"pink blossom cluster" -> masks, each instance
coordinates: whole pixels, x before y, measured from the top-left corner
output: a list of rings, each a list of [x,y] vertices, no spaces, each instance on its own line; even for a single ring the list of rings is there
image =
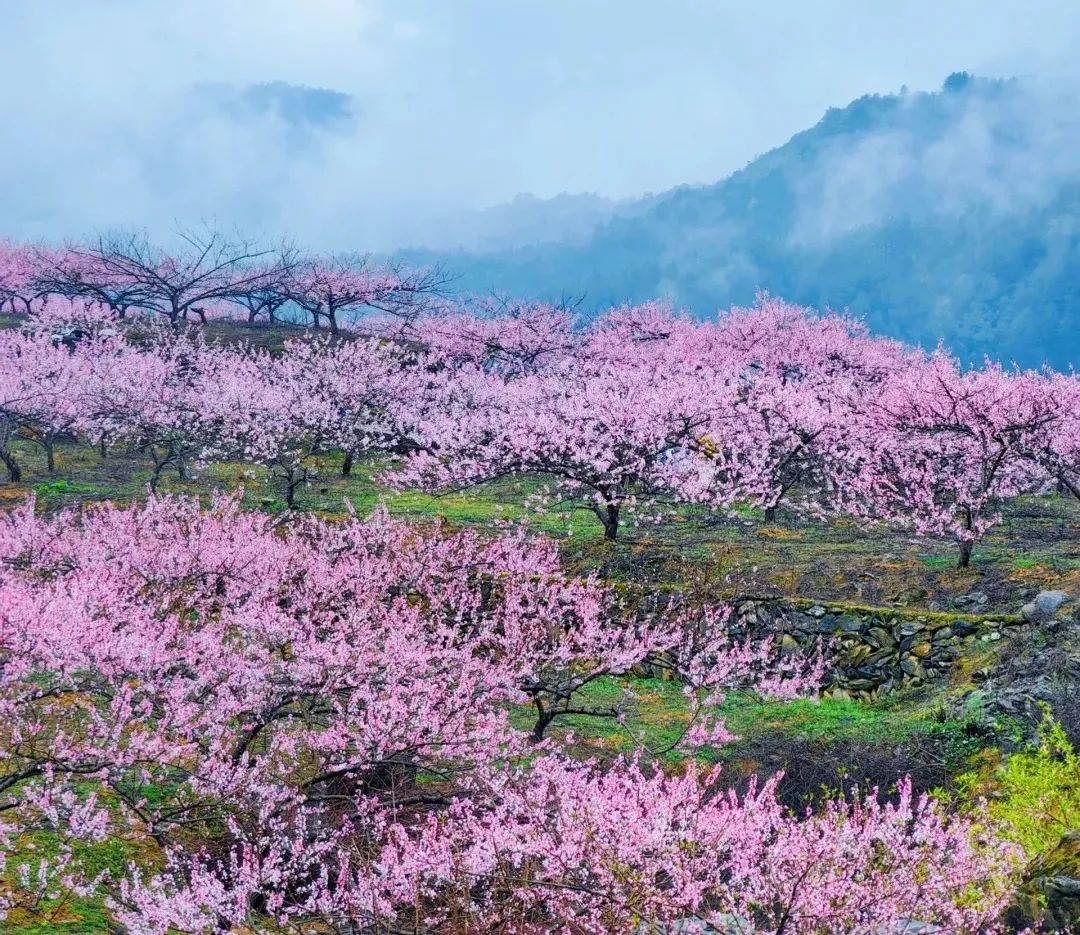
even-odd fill
[[[510,711],[532,704],[539,725],[547,715],[619,716],[587,707],[579,689],[661,652],[676,668],[713,744],[724,734],[713,710],[727,685],[741,684],[785,691],[813,689],[805,677],[771,685],[772,648],[730,641],[722,611],[675,606],[635,613],[597,583],[563,575],[553,543],[529,537],[422,533],[381,513],[366,523],[241,512],[236,499],[219,499],[204,511],[194,499],[152,498],[143,505],[40,516],[31,501],[0,519],[0,826],[6,852],[15,856],[24,836],[49,828],[66,844],[57,858],[19,865],[20,886],[45,898],[92,893],[103,897],[115,921],[133,933],[299,930],[307,931],[634,932],[694,919],[728,932],[895,932],[912,920],[957,933],[993,931],[1013,888],[1018,857],[980,816],[956,819],[906,787],[888,804],[873,795],[795,816],[778,804],[773,779],[736,796],[719,771],[694,768],[668,776],[648,754],[604,765],[573,760],[561,737],[516,726]],[[74,844],[108,839],[134,842],[143,858],[117,877],[83,865]]]

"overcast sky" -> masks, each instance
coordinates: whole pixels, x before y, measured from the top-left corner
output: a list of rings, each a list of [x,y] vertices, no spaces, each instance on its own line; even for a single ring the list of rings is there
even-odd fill
[[[0,86],[0,235],[59,238],[117,225],[148,226],[154,233],[202,219],[333,248],[388,248],[450,211],[501,203],[520,193],[596,192],[616,199],[721,177],[818,120],[825,109],[870,92],[937,88],[948,73],[962,69],[988,76],[1075,76],[1080,20],[1075,0],[978,0],[731,2],[678,0],[54,0],[0,0],[4,79]]]

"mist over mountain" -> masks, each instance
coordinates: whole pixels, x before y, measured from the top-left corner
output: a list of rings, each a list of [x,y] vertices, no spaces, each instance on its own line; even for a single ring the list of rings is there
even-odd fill
[[[456,250],[487,253],[504,251],[537,244],[557,243],[563,246],[586,244],[600,227],[616,218],[625,219],[641,216],[656,202],[657,196],[649,195],[638,198],[616,200],[593,193],[564,193],[551,198],[539,198],[531,194],[520,194],[510,201],[487,208],[448,212],[435,220],[421,219],[413,233],[406,233],[404,240],[415,246],[437,251]]]
[[[548,203],[525,197],[490,212],[479,212],[435,248],[408,250],[410,260],[439,263],[458,277],[458,288],[548,298],[578,295],[586,312],[619,302],[663,296],[703,317],[731,304],[747,304],[762,290],[802,303],[850,310],[879,332],[931,347],[941,340],[970,361],[988,355],[1030,366],[1080,364],[1080,100],[1075,83],[1028,80],[989,80],[951,74],[939,92],[866,96],[826,113],[818,123],[716,184],[679,188],[635,202],[615,204],[592,196],[563,196]]]

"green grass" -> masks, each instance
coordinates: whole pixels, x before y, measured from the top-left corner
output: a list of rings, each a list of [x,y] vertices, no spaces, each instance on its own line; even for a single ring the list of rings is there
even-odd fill
[[[65,933],[69,935],[99,935],[110,930],[103,896],[96,895],[84,898],[45,899],[33,904],[19,898],[3,923],[3,931],[17,935],[46,935],[50,933]],[[76,865],[83,869],[88,877],[95,877],[105,871],[112,880],[124,876],[128,863],[140,860],[145,857],[139,848],[122,839],[113,837],[100,842],[73,842],[73,854]],[[60,841],[53,833],[41,831],[19,837],[8,857],[0,882],[5,888],[16,884],[20,866],[27,864],[33,869],[42,858],[53,858],[60,851]]]
[[[558,540],[570,572],[597,571],[610,580],[706,589],[719,597],[748,594],[877,605],[904,603],[918,610],[934,599],[943,607],[953,596],[978,588],[991,594],[986,612],[1014,613],[1019,605],[1014,593],[1020,586],[1074,588],[1080,583],[1080,501],[1057,498],[1022,498],[1006,512],[1006,521],[978,546],[972,569],[957,570],[955,546],[947,542],[914,539],[911,535],[842,518],[827,522],[806,521],[789,514],[765,521],[758,510],[742,506],[721,514],[690,505],[667,510],[663,522],[636,524],[629,510],[617,544],[604,541],[600,524],[590,510],[561,502],[537,508],[542,481],[529,477],[509,478],[467,490],[440,494],[388,489],[378,478],[392,463],[384,459],[357,462],[351,477],[341,478],[341,455],[332,454],[312,459],[318,478],[297,492],[297,510],[343,518],[347,499],[363,517],[382,505],[394,516],[422,523],[441,521],[450,528],[471,527],[489,531],[520,524]],[[43,510],[103,499],[126,501],[143,497],[150,474],[147,456],[122,448],[110,449],[105,459],[87,445],[59,445],[56,475],[47,474],[41,449],[22,439],[12,445],[26,472],[24,485],[0,485],[0,503],[12,504],[33,489]],[[171,469],[164,473],[160,489],[208,498],[214,490],[243,490],[244,507],[277,513],[286,509],[280,484],[261,466],[226,462],[207,465],[181,482]],[[912,587],[927,594],[924,600],[896,599]]]
[[[1060,571],[1068,571],[1080,569],[1080,557],[1049,551],[1038,551],[1023,555],[1014,555],[1011,559],[1011,566],[1017,570],[1027,570],[1043,568]]]
[[[770,736],[821,741],[853,739],[881,742],[900,741],[918,734],[941,730],[943,723],[936,708],[925,704],[877,703],[828,698],[817,699],[763,700],[745,693],[731,693],[720,708],[728,729],[738,738],[746,740]],[[580,694],[581,707],[607,708],[624,701],[627,714],[623,725],[610,718],[569,716],[558,719],[550,730],[562,737],[572,733],[580,753],[630,753],[639,742],[652,751],[666,750],[680,738],[689,720],[690,705],[680,686],[674,681],[650,678],[605,677],[587,685]],[[530,707],[512,711],[512,721],[522,730],[530,729],[535,718]],[[726,759],[739,756],[738,740],[728,748],[703,753],[707,759]],[[681,755],[674,753],[666,758],[675,762]]]
[[[920,561],[925,567],[932,569],[941,569],[955,567],[957,563],[957,559],[955,555],[926,554],[918,556]]]

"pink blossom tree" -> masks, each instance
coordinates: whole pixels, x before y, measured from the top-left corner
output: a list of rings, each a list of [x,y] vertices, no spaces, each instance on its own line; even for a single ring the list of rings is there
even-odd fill
[[[411,322],[405,331],[406,337],[417,340],[435,359],[453,367],[467,362],[484,370],[494,370],[511,376],[518,373],[535,372],[559,356],[573,350],[582,336],[574,328],[575,323],[570,308],[543,304],[515,303],[505,300],[486,300],[463,307],[455,305],[442,307]]]
[[[1080,376],[1074,373],[1047,373],[1043,380],[1032,387],[1032,391],[1042,390],[1041,409],[1048,414],[1042,431],[1025,435],[1024,442],[1028,456],[1042,467],[1062,491],[1080,499]]]
[[[963,371],[954,359],[939,351],[922,366],[908,368],[893,376],[865,406],[865,419],[852,426],[852,438],[858,440],[843,468],[841,494],[846,507],[857,514],[913,527],[918,533],[947,537],[958,543],[960,568],[970,565],[974,544],[999,522],[1001,505],[1013,497],[1041,489],[1048,479],[1045,469],[1027,456],[1054,426],[1060,416],[1048,397],[1043,376],[1032,373],[1012,373],[988,361],[982,370]]]
[[[324,322],[333,334],[339,333],[342,315],[355,315],[370,309],[404,315],[406,310],[418,310],[422,299],[437,290],[439,274],[425,271],[409,274],[390,268],[380,269],[373,266],[368,256],[342,255],[328,258],[312,258],[298,262],[285,282],[288,297],[310,316],[312,326],[318,330]]]
[[[401,470],[389,476],[392,483],[439,487],[470,485],[505,476],[531,474],[550,480],[555,497],[571,499],[596,513],[607,539],[617,538],[623,509],[640,500],[687,495],[701,479],[702,461],[697,451],[728,384],[723,367],[707,371],[700,359],[683,355],[674,343],[630,340],[612,328],[587,335],[572,354],[560,355],[536,372],[509,375],[472,370],[459,372],[445,393],[434,401],[432,416],[423,421],[420,446]]]
[[[712,336],[738,370],[738,385],[726,410],[718,412],[708,451],[716,470],[727,479],[725,487],[736,486],[745,500],[763,508],[769,520],[781,504],[797,491],[803,506],[828,507],[830,494],[837,484],[836,469],[847,457],[852,418],[886,378],[921,359],[896,342],[870,337],[858,322],[837,314],[817,315],[810,310],[762,295],[752,309],[734,309],[718,321]]]
[[[140,279],[119,268],[114,264],[106,263],[101,254],[86,250],[78,246],[68,246],[57,249],[38,248],[33,254],[34,280],[40,290],[48,295],[70,299],[78,299],[97,304],[106,309],[117,319],[125,319],[132,307],[140,307],[147,295],[146,286]]]
[[[5,240],[0,240],[0,312],[6,308],[12,313],[28,313],[31,309],[34,301],[41,297],[35,275],[34,250],[29,246],[15,243]]]
[[[162,315],[175,327],[194,317],[205,321],[205,306],[216,302],[233,299],[246,293],[263,288],[278,277],[276,266],[266,263],[267,251],[243,240],[231,240],[212,228],[200,231],[181,231],[177,236],[179,246],[173,251],[167,251],[151,243],[144,235],[122,234],[103,236],[92,246],[76,248],[67,263],[75,276],[71,286],[80,290],[79,294],[115,298],[122,289],[129,306]]]
[[[157,338],[139,347],[124,342],[107,344],[88,375],[82,414],[77,422],[80,430],[103,445],[124,442],[145,453],[151,460],[150,488],[155,491],[165,469],[172,468],[185,480],[188,465],[220,453],[220,425],[210,401],[222,393],[238,379],[237,353],[209,347],[198,337],[158,333]],[[75,355],[87,355],[96,350],[79,348]]]

